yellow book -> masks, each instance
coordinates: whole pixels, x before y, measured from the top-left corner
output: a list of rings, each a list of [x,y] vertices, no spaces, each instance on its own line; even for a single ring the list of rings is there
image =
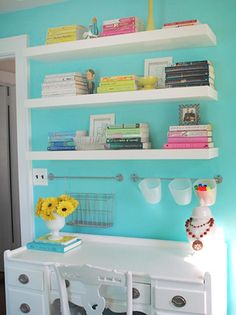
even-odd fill
[[[133,91],[137,90],[137,88],[133,86],[119,86],[115,87],[98,87],[97,90],[98,93],[103,93],[116,92]]]
[[[104,81],[99,83],[99,86],[102,87],[106,87],[113,86],[111,87],[122,86],[135,86],[136,88],[137,84],[136,86],[136,81],[132,79],[133,80],[126,80],[110,81]]]
[[[77,30],[78,27],[82,27],[84,26],[72,25],[68,25],[66,26],[62,26],[58,27],[48,28],[48,33],[52,34],[63,31],[70,31]]]
[[[104,77],[101,78],[100,82],[118,81],[129,80],[137,80],[137,76],[132,74],[130,75],[122,75],[118,76]]]

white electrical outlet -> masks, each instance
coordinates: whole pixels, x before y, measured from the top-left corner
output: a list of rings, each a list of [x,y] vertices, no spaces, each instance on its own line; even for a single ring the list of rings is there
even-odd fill
[[[39,185],[38,186],[48,185],[48,173],[47,169],[39,168],[34,168],[33,171],[33,175],[32,173],[33,179],[33,185],[35,186]]]

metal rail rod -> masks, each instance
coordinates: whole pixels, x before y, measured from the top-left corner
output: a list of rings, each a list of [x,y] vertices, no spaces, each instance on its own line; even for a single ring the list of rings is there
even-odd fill
[[[122,174],[118,174],[115,176],[110,176],[112,177],[106,176],[57,176],[52,173],[50,173],[48,174],[48,178],[49,180],[62,179],[93,179],[97,180],[98,179],[111,180],[115,180],[120,182],[123,181],[124,178]]]
[[[136,174],[131,174],[130,176],[130,180],[134,182],[137,182],[145,178],[146,177],[141,177]],[[218,184],[222,183],[223,179],[224,178],[220,175],[216,175],[215,177],[214,175],[214,178],[217,184]],[[168,180],[170,181],[176,178],[169,178],[165,177],[167,178],[160,178],[160,180]],[[196,180],[199,178],[189,178],[192,180]]]

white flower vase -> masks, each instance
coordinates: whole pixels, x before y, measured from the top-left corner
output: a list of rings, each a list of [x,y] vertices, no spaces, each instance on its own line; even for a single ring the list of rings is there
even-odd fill
[[[58,240],[62,237],[61,236],[59,232],[61,228],[62,229],[64,227],[65,223],[65,217],[61,216],[56,213],[54,213],[55,219],[50,221],[47,221],[46,224],[49,230],[51,230],[51,236],[48,238],[51,240]]]

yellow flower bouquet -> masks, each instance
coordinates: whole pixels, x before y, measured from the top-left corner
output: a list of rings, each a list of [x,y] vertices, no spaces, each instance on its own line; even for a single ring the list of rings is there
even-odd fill
[[[51,230],[51,234],[49,238],[51,240],[58,240],[62,238],[59,233],[60,229],[64,227],[65,223],[65,218],[73,212],[74,212],[79,204],[77,200],[65,194],[55,198],[56,197],[40,198],[39,199],[36,206],[36,216],[40,216],[44,221],[45,219],[47,227]]]
[[[65,194],[55,198],[56,197],[40,198],[39,199],[36,206],[36,216],[38,216],[47,221],[55,220],[56,218],[56,214],[63,217],[66,217],[72,213],[76,209],[79,204],[79,202],[75,199]]]

